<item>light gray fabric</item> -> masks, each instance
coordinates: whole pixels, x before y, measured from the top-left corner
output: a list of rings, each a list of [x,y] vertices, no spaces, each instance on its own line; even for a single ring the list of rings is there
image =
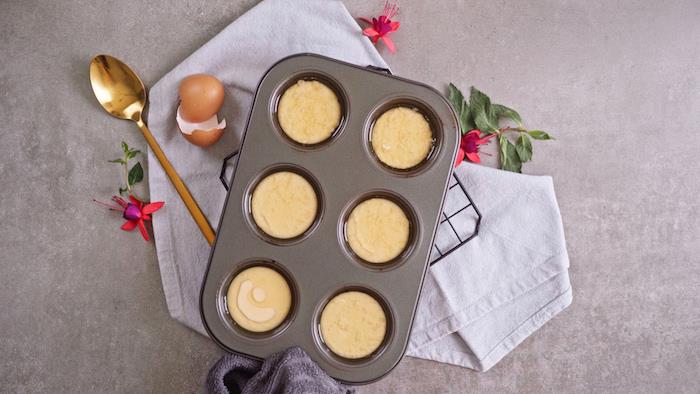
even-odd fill
[[[569,264],[561,219],[550,177],[522,175],[466,163],[456,169],[455,173],[463,183],[483,216],[478,236],[464,246],[432,266],[426,279],[409,344],[408,355],[467,367],[482,371],[487,370],[544,323],[571,303],[571,290],[568,274]],[[455,194],[448,192],[445,203],[446,213],[460,204],[454,204]],[[438,231],[436,244],[449,237],[450,233]],[[473,219],[468,216],[459,219],[461,224],[473,225]]]
[[[460,365],[478,370],[487,370],[525,338],[571,302],[571,292],[567,272],[568,262],[561,222],[551,178],[514,174],[465,163],[457,171],[484,217],[479,236],[461,249],[431,268],[426,279],[407,355]],[[310,1],[266,0],[239,18],[161,79],[151,90],[149,120],[151,130],[212,224],[218,223],[225,196],[218,177],[223,156],[237,148],[257,83],[265,71],[279,59],[295,53],[312,52],[361,65],[388,67],[339,0],[318,0]],[[199,291],[210,249],[162,169],[149,150],[149,183],[152,200],[168,202],[153,218],[155,240],[165,294],[170,314],[185,325],[204,334],[198,308]],[[182,138],[175,122],[178,83],[184,76],[200,72],[216,75],[225,84],[226,98],[220,114],[226,117],[228,126],[221,141],[209,149],[196,148]],[[436,245],[447,245],[454,241],[442,226],[436,240]],[[473,227],[473,217],[455,217],[457,227]],[[444,208],[448,212],[460,203],[449,193]]]

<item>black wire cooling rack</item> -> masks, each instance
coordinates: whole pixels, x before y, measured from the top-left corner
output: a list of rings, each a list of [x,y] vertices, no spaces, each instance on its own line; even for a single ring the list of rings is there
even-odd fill
[[[477,236],[482,216],[466,189],[462,181],[453,173],[447,189],[443,206],[442,219],[439,223],[430,257],[430,266],[434,265],[470,241]],[[228,176],[226,174],[229,163],[232,159],[237,158],[239,151],[237,150],[227,156],[224,160],[220,174],[220,181],[228,191],[228,179],[232,179],[232,174]],[[230,165],[235,170],[235,166]]]

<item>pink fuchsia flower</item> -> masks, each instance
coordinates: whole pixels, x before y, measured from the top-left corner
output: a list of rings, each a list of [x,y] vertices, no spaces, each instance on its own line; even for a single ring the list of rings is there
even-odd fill
[[[479,148],[480,145],[486,144],[497,134],[490,134],[480,138],[481,130],[472,130],[462,136],[460,146],[455,164],[455,168],[461,164],[465,157],[470,161],[476,163],[480,163]]]
[[[390,20],[397,14],[399,8],[396,3],[386,0],[382,14],[377,18],[372,18],[371,22],[368,18],[358,18],[366,23],[371,24],[371,26],[363,30],[363,34],[371,39],[375,45],[381,39],[393,54],[396,50],[393,41],[389,38],[389,34],[399,29],[401,23]]]
[[[145,204],[132,195],[129,195],[130,202],[125,201],[124,199],[118,196],[113,196],[112,201],[119,205],[113,205],[101,202],[93,199],[93,201],[112,210],[118,211],[122,212],[122,217],[127,220],[120,228],[125,231],[131,231],[138,227],[144,240],[149,241],[149,237],[145,225],[145,221],[151,220],[151,214],[159,210],[164,204],[164,202],[156,202]]]

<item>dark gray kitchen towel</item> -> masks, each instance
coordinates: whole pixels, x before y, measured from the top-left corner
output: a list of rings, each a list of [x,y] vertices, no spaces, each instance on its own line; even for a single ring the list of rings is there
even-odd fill
[[[210,394],[255,394],[290,393],[347,394],[354,393],[354,389],[349,388],[331,378],[299,347],[293,347],[269,356],[264,362],[257,361],[238,354],[228,354],[224,356],[212,367],[207,378],[207,389]]]

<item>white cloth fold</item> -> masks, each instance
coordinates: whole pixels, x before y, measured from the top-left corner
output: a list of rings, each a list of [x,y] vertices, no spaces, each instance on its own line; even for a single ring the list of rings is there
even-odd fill
[[[425,282],[408,349],[408,355],[464,366],[478,370],[487,370],[541,325],[571,303],[571,289],[567,271],[569,265],[562,225],[551,178],[517,174],[466,163],[457,168],[455,172],[483,215],[478,235],[468,243],[431,267]],[[445,206],[448,211],[454,194],[447,193]],[[442,236],[438,231],[437,245]]]
[[[427,276],[408,351],[408,355],[484,370],[488,369],[524,339],[571,302],[571,292],[567,272],[568,262],[560,216],[550,178],[519,175],[468,164],[460,167],[457,173],[483,214],[480,233],[474,240],[432,267]],[[218,178],[223,157],[238,147],[256,86],[265,71],[278,60],[295,53],[312,52],[364,66],[389,68],[339,0],[294,1],[290,0],[265,0],[243,15],[162,78],[150,92],[149,125],[155,137],[213,225],[218,223],[226,194]],[[152,201],[166,201],[166,206],[153,217],[155,240],[165,295],[170,314],[181,323],[204,334],[198,308],[199,292],[210,250],[163,170],[149,150],[149,184]],[[227,119],[228,126],[220,142],[208,149],[202,149],[188,143],[180,134],[175,121],[179,81],[187,75],[200,72],[216,75],[225,85],[226,97],[220,116]],[[473,226],[473,218],[454,217],[456,225]],[[436,243],[450,243],[447,233],[439,231]],[[448,193],[445,207],[448,211],[455,202]]]

